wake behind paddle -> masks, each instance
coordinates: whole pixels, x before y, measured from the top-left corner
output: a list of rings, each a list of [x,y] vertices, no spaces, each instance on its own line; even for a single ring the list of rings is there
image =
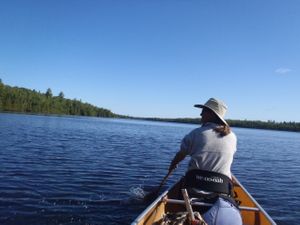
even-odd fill
[[[146,202],[151,202],[155,200],[158,196],[161,189],[172,172],[174,170],[169,170],[168,174],[164,177],[160,184],[156,189],[145,195],[144,200]]]

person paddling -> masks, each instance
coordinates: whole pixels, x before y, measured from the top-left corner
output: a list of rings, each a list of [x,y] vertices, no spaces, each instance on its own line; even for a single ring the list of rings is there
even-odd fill
[[[234,202],[231,198],[231,167],[237,147],[237,139],[235,134],[231,131],[230,127],[224,118],[227,108],[224,102],[214,98],[210,98],[205,104],[196,104],[195,107],[202,109],[201,116],[201,127],[195,129],[185,136],[181,143],[180,149],[173,159],[169,167],[169,173],[174,170],[181,161],[187,156],[191,157],[183,186],[187,189],[190,197],[196,197],[214,204],[208,211],[204,213],[203,217],[207,224],[238,225],[242,224],[241,216]],[[216,221],[222,221],[218,224]]]

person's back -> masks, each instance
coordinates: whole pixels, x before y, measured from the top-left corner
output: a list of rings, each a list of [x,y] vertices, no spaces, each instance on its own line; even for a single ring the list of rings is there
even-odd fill
[[[210,122],[205,124],[201,127],[194,130],[183,139],[181,146],[181,151],[185,151],[185,153],[191,157],[188,168],[188,170],[197,169],[218,172],[227,176],[231,178],[231,166],[233,159],[234,154],[236,151],[236,146],[237,140],[235,135],[232,131],[225,136],[221,136],[214,130],[218,125]]]
[[[231,182],[231,165],[233,161],[234,154],[236,151],[237,139],[227,123],[223,118],[227,108],[225,104],[218,100],[211,98],[203,105],[195,105],[195,107],[202,108],[201,119],[202,126],[194,130],[184,137],[181,144],[180,149],[172,161],[169,168],[169,173],[176,168],[178,163],[184,159],[188,155],[191,157],[188,168],[187,174],[192,174],[192,178],[187,175],[186,182],[192,182],[183,184],[183,186],[189,187],[188,191],[189,193],[189,189],[191,194],[204,199],[214,196],[213,205],[203,216],[208,225],[242,225],[242,220],[238,208],[234,205],[234,200],[230,200],[231,196],[229,185],[220,184],[219,180]],[[215,178],[211,179],[210,173],[213,173]],[[202,182],[206,180],[210,182]]]

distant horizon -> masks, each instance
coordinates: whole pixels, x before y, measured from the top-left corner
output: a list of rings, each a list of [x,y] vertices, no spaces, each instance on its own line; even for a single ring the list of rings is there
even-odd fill
[[[180,1],[88,1],[80,0],[70,3],[66,0],[57,1],[12,0],[0,2],[0,76],[5,84],[22,87],[43,92],[50,87],[55,95],[63,91],[66,98],[72,99],[77,98],[96,106],[100,106],[118,114],[139,117],[182,118],[198,118],[201,111],[193,107],[194,104],[205,103],[209,98],[214,97],[224,101],[229,108],[224,118],[270,121],[300,121],[299,87],[300,79],[300,13],[300,2],[295,0],[285,2],[276,0],[257,1]]]
[[[127,116],[136,119],[199,119],[201,118],[200,114],[198,117],[143,117],[131,115],[126,115],[118,114],[109,109],[106,108],[101,106],[94,105],[81,99],[76,98],[72,99],[65,97],[65,99],[76,100],[80,101],[83,103],[91,104],[92,105],[99,108],[103,108],[109,110],[113,113],[120,116]],[[226,120],[230,120],[245,121],[253,121],[270,122],[274,122],[278,123],[289,122],[297,123],[300,122],[300,121],[284,121],[266,120],[268,121],[261,120],[239,119],[226,118]],[[25,88],[27,87],[22,87],[11,85],[6,84],[0,77],[0,79],[4,85],[7,85],[12,87],[23,88],[33,91],[36,91],[42,94],[44,94],[47,92],[45,91],[37,90],[33,89]],[[60,94],[58,93],[57,95],[53,94],[54,97],[56,97]],[[62,92],[64,93],[62,89],[60,92]],[[52,89],[50,86],[49,88],[52,90]]]

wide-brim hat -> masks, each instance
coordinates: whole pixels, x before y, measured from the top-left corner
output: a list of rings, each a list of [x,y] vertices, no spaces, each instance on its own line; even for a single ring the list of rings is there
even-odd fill
[[[227,109],[227,107],[224,102],[221,101],[214,98],[210,98],[204,105],[202,104],[195,104],[194,107],[200,108],[204,108],[204,107],[208,108],[214,112],[224,124],[228,125],[229,124],[225,121],[224,117],[226,113]]]

